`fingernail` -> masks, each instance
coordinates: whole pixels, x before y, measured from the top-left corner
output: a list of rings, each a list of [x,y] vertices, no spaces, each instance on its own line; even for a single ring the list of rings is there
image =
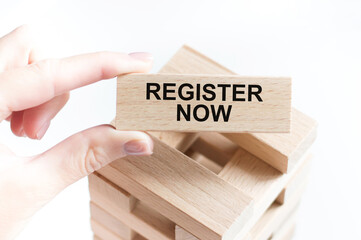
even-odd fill
[[[148,141],[142,140],[130,140],[124,144],[124,150],[127,155],[148,155],[152,154],[153,150],[152,143]]]
[[[131,53],[128,55],[135,59],[140,60],[145,62],[149,62],[153,61],[153,57],[152,54],[145,52],[133,52],[135,53]]]
[[[24,130],[22,126],[21,129],[19,131],[19,137],[26,137],[25,131]]]
[[[50,125],[50,121],[46,121],[38,131],[36,135],[36,137],[38,140],[42,139],[42,138],[45,134]]]

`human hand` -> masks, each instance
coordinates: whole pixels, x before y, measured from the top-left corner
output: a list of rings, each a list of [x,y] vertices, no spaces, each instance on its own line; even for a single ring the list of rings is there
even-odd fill
[[[112,78],[118,75],[133,72],[146,72],[151,68],[152,60],[150,54],[142,53],[125,54],[106,52],[88,54],[57,60],[38,60],[37,49],[33,49],[29,27],[22,26],[0,39],[0,122],[6,119],[11,122],[11,131],[18,136],[26,136],[32,139],[41,139],[50,125],[50,121],[58,113],[68,100],[70,90],[104,79]],[[18,157],[5,146],[0,144],[0,239],[12,239],[21,231],[32,215],[66,187],[112,161],[127,155],[151,155],[153,148],[153,143],[149,136],[142,132],[128,131],[117,131],[109,125],[102,125],[81,132],[70,137],[44,153],[30,157]]]

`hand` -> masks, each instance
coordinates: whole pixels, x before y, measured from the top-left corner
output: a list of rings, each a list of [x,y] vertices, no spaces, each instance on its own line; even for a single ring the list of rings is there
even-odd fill
[[[133,72],[146,72],[151,68],[152,60],[150,54],[142,53],[124,54],[120,53],[104,52],[81,55],[58,60],[45,60],[39,61],[36,49],[33,49],[29,27],[22,26],[0,39],[0,122],[6,119],[11,122],[11,129],[16,136],[26,136],[32,139],[41,139],[48,128],[52,119],[58,113],[68,100],[70,90],[104,79],[112,78],[118,75]],[[109,125],[102,125],[81,132],[70,137],[44,153],[30,157],[18,157],[6,147],[0,144],[0,239],[12,239],[20,232],[32,215],[66,187],[80,179],[116,159],[129,155],[151,155],[153,148],[153,143],[149,136],[142,132],[128,131],[117,131]]]

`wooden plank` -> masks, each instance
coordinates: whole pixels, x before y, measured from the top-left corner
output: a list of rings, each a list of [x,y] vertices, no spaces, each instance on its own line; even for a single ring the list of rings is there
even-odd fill
[[[289,196],[286,202],[282,205],[276,202],[273,203],[246,234],[243,238],[241,237],[236,239],[253,240],[265,240],[270,238],[279,229],[280,229],[287,219],[290,219],[290,215],[294,212],[298,205],[307,185],[309,174],[310,173],[309,169],[311,157],[310,155],[305,161],[305,163],[300,167],[298,171],[294,173],[288,184],[295,187],[294,191],[289,191]],[[197,240],[198,238],[193,235],[179,226],[175,227],[176,240]],[[250,180],[244,180],[246,182]]]
[[[243,191],[253,199],[254,203],[254,209],[252,217],[251,216],[241,230],[240,228],[237,237],[241,240],[252,227],[259,220],[262,215],[277,197],[292,177],[310,164],[311,158],[307,155],[300,159],[295,167],[287,174],[282,174],[278,171],[251,154],[241,149],[239,149],[231,160],[227,164],[220,173],[219,176]]]
[[[243,226],[250,217],[252,213],[251,200],[246,194],[224,181],[208,170],[202,167],[186,156],[156,139],[154,139],[154,152],[152,156],[142,157],[137,156],[127,157],[116,161],[97,171],[119,186],[125,189],[137,198],[149,204],[156,210],[167,217],[174,222],[180,225],[197,236],[203,236],[208,239],[233,239],[239,228]]]
[[[291,79],[278,77],[246,77],[234,75],[178,74],[137,74],[118,75],[117,84],[117,103],[116,128],[124,130],[200,132],[207,131],[232,133],[249,132],[268,132],[285,133],[290,131],[291,105]]]
[[[125,240],[116,234],[105,227],[105,226],[98,222],[92,219],[91,220],[91,226],[94,233],[94,240]],[[132,239],[135,240],[146,240],[145,238],[138,234]]]
[[[127,240],[134,240],[134,239],[137,234],[136,232],[122,222],[120,221],[109,213],[104,210],[100,207],[95,204],[90,204],[91,219],[95,220],[98,223],[100,223],[109,230],[117,235],[122,239]]]
[[[270,240],[289,240],[293,239],[293,237],[296,227],[296,220],[297,212],[295,212],[281,227],[278,231],[274,233]]]
[[[290,200],[289,199],[300,189],[298,189],[300,185],[304,180],[304,179],[308,177],[311,171],[311,165],[312,165],[309,161],[305,166],[298,170],[296,174],[293,176],[279,195],[276,200],[277,203],[282,204]],[[310,153],[309,158],[312,158],[312,156]]]
[[[273,236],[275,236],[278,231],[285,225],[293,220],[296,214],[300,200],[305,189],[307,185],[307,181],[304,181],[298,188],[300,192],[294,194],[290,200],[286,204],[281,205],[275,202],[270,207],[250,231],[245,239],[246,240],[264,240],[268,239]]]
[[[131,212],[134,207],[137,200],[136,198],[132,196],[127,192],[116,185],[112,183],[104,177],[99,174],[95,172],[88,176],[89,184],[89,190],[91,199],[98,198],[102,199],[103,205],[109,204],[110,200],[112,204],[114,203],[118,207],[126,211]],[[113,199],[107,198],[111,194]]]
[[[98,191],[97,194],[94,194],[91,200],[92,201],[91,205],[94,204],[103,209],[107,212],[126,225],[131,228],[135,231],[144,235],[147,239],[166,240],[174,240],[174,223],[169,220],[154,210],[147,206],[144,202],[138,201],[135,206],[132,212],[127,211],[119,207],[119,202],[118,204],[117,197],[118,193],[114,191],[109,191],[100,193],[99,189],[95,189],[95,191]],[[104,183],[106,184],[110,184],[109,180]]]
[[[289,172],[295,165],[298,159],[304,154],[314,141],[316,137],[317,123],[309,117],[295,109],[292,110],[291,132],[283,134],[271,133],[254,133],[250,134],[246,133],[236,134],[223,134],[228,138],[238,144],[243,148],[261,159],[282,172],[285,173]]]
[[[109,230],[104,226],[100,223],[96,222],[95,220],[91,220],[91,226],[93,233],[97,236],[102,239],[111,240],[125,240],[123,239],[114,233]]]

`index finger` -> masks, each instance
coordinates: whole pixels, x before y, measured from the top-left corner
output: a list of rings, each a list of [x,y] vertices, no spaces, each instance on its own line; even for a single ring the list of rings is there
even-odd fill
[[[150,54],[146,53],[136,53],[128,54],[108,52],[101,52],[97,53],[86,54],[62,59],[55,59],[40,61],[33,64],[0,73],[0,121],[6,118],[14,111],[18,111],[37,106],[57,96],[77,88],[99,81],[99,80],[112,78],[118,75],[129,73],[147,72],[151,68],[152,62],[152,58]]]

